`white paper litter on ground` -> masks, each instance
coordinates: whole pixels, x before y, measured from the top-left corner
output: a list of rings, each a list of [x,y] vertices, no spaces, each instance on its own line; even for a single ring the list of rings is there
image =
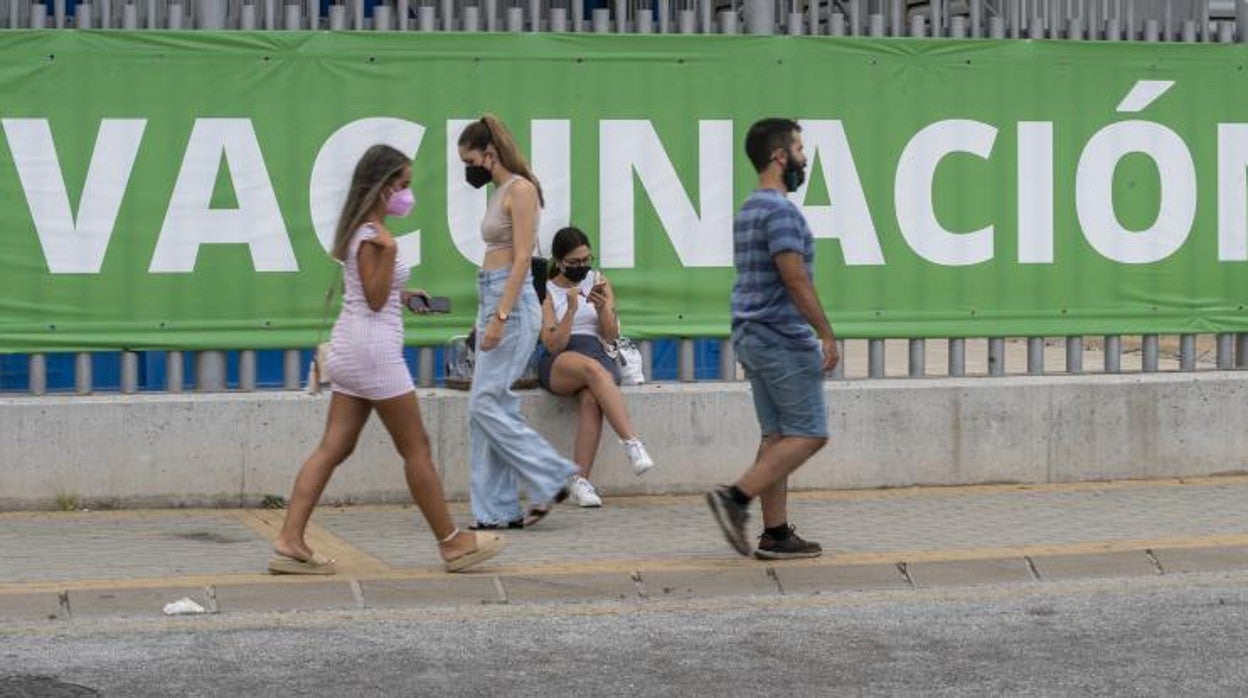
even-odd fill
[[[188,597],[183,598],[165,605],[163,609],[164,614],[169,615],[198,614],[206,613],[206,609]]]

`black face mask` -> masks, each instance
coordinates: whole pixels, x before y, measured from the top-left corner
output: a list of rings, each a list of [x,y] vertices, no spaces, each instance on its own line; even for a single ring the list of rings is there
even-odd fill
[[[562,273],[565,278],[574,283],[580,283],[587,277],[591,269],[591,265],[582,265],[574,267],[564,267]]]
[[[478,189],[484,186],[492,180],[492,176],[490,172],[486,167],[479,165],[467,165],[465,169],[465,179],[468,184],[474,188]]]
[[[804,165],[799,165],[794,158],[790,155],[783,172],[783,182],[787,191],[791,193],[795,192],[805,181],[806,175]]]

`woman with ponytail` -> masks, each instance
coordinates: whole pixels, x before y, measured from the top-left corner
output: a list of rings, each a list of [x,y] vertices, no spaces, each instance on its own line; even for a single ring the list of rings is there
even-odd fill
[[[520,528],[537,523],[568,495],[567,481],[578,469],[526,423],[520,412],[520,399],[510,388],[527,367],[540,333],[541,311],[531,278],[531,263],[543,200],[541,187],[504,123],[489,113],[465,128],[458,139],[458,152],[465,167],[465,179],[473,188],[495,185],[481,227],[487,250],[478,276],[479,306],[476,329],[477,349],[469,405],[471,456],[471,497],[476,529]],[[526,514],[521,511],[517,487],[522,480],[532,503]]]

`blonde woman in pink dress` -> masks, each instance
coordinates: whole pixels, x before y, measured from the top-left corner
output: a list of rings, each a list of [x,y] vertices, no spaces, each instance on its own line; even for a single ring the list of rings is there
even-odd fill
[[[275,554],[268,565],[271,572],[293,574],[335,574],[335,563],[312,550],[305,540],[305,527],[335,468],[350,455],[370,414],[376,410],[404,461],[404,471],[410,492],[439,544],[439,553],[447,571],[457,572],[495,556],[503,547],[503,539],[496,534],[461,532],[452,521],[434,463],[411,377],[402,354],[404,334],[401,308],[412,295],[425,292],[404,290],[410,272],[398,258],[396,241],[384,224],[386,216],[406,216],[413,206],[410,161],[402,152],[380,144],[369,149],[357,164],[336,232],[332,255],[343,264],[343,305],[333,328],[327,366],[332,388],[327,424],[319,446],[305,462],[296,478],[283,526],[273,545]]]

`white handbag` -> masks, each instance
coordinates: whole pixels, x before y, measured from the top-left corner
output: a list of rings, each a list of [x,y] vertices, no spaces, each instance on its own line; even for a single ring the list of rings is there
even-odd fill
[[[322,388],[330,384],[331,380],[327,366],[328,356],[330,349],[330,341],[322,341],[325,331],[336,287],[344,282],[340,277],[332,281],[326,292],[322,316],[318,330],[317,342],[314,355],[309,367],[306,388],[307,392],[313,394],[319,394]],[[340,274],[343,266],[338,261]]]
[[[606,343],[606,352],[619,366],[621,374],[621,384],[627,386],[640,385],[645,383],[641,352],[633,342],[626,337],[620,336],[614,342]]]

